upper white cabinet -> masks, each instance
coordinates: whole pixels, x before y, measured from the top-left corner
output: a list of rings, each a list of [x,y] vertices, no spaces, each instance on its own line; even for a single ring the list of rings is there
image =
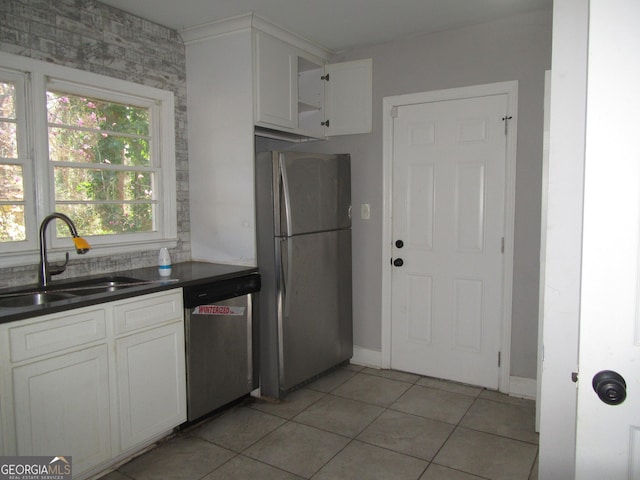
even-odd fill
[[[372,59],[367,59],[336,64],[326,64],[321,58],[313,56],[301,49],[261,31],[254,31],[255,59],[254,83],[255,91],[255,125],[321,139],[326,136],[365,133],[372,132]]]
[[[298,92],[297,75],[298,71],[296,50],[288,44],[271,36],[260,32],[256,32],[255,39],[256,56],[255,81],[255,114],[256,122],[291,129],[297,128],[298,122],[298,111],[297,100]]]
[[[372,59],[365,59],[355,61],[324,65],[325,79],[325,124],[330,121],[325,130],[327,136],[366,133],[372,132]]]
[[[180,31],[186,45],[190,212],[191,224],[191,251],[193,259],[227,264],[256,265],[256,247],[254,181],[255,136],[259,135],[293,141],[371,131],[371,59],[336,65],[326,65],[332,53],[251,14]],[[346,67],[351,64],[355,68],[351,74]],[[344,89],[348,79],[352,83],[351,87]],[[328,74],[330,82],[321,79]],[[323,125],[328,120],[329,128]]]

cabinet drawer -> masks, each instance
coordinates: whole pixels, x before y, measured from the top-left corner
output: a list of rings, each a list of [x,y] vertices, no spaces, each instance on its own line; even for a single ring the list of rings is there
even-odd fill
[[[42,317],[42,321],[25,325],[20,325],[9,329],[11,361],[16,362],[55,352],[72,347],[81,345],[106,338],[106,316],[103,307],[89,310],[77,311],[70,313],[50,315]]]
[[[182,289],[176,289],[166,292],[161,292],[144,296],[137,297],[119,302],[114,304],[115,333],[118,334],[126,333],[140,329],[164,323],[173,320],[178,320],[183,318]]]

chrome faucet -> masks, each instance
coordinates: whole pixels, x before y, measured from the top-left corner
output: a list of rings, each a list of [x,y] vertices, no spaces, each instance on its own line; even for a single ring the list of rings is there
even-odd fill
[[[87,241],[80,237],[74,224],[68,216],[55,212],[45,217],[40,226],[39,234],[40,246],[39,283],[39,287],[46,288],[51,280],[51,276],[60,274],[64,272],[69,260],[69,252],[65,253],[65,262],[59,266],[53,267],[47,262],[46,230],[49,223],[56,219],[63,220],[69,228],[78,254],[85,254],[91,248]]]

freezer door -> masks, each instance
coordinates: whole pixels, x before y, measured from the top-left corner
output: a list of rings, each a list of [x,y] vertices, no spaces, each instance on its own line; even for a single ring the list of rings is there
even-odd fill
[[[283,283],[281,295],[279,322],[280,367],[280,390],[287,390],[324,371],[352,357],[353,348],[352,323],[351,236],[351,230],[341,230],[284,238],[280,239],[280,247]]]
[[[314,232],[351,228],[351,198],[350,159],[349,155],[322,155],[294,152],[283,152],[278,154],[277,167],[279,184],[277,188],[278,195],[274,195],[275,205],[276,236],[289,236]]]

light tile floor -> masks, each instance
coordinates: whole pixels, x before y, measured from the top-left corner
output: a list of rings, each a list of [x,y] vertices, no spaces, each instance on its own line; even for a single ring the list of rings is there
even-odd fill
[[[534,431],[535,403],[478,388],[401,372],[378,370],[349,365],[332,372],[288,396],[279,404],[253,399],[232,408],[194,428],[189,429],[107,475],[101,480],[224,480],[261,479],[366,480],[370,479],[455,480],[491,479],[537,480],[538,435]]]

